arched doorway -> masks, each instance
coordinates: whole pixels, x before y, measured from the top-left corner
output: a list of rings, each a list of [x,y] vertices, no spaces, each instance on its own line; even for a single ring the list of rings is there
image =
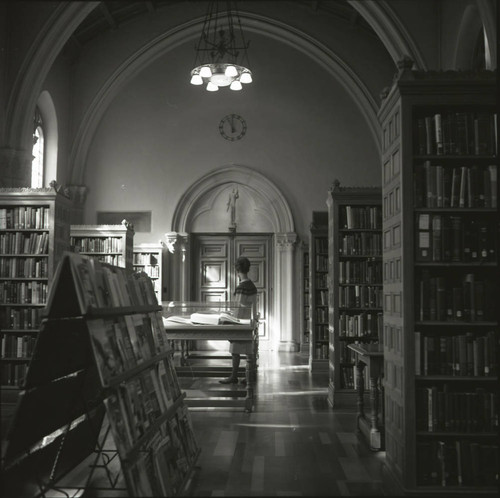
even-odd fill
[[[191,288],[193,273],[191,253],[193,241],[197,234],[244,234],[250,240],[252,236],[260,238],[267,235],[271,236],[270,255],[271,271],[269,272],[268,293],[267,333],[265,341],[260,345],[264,348],[291,351],[297,351],[299,346],[298,333],[294,323],[293,267],[296,236],[292,215],[286,200],[278,188],[262,174],[248,167],[237,165],[231,165],[212,171],[195,182],[182,196],[176,208],[172,223],[172,231],[167,234],[170,257],[168,265],[171,270],[169,277],[170,299],[190,300],[194,298]],[[237,192],[235,212],[231,211],[230,198]]]

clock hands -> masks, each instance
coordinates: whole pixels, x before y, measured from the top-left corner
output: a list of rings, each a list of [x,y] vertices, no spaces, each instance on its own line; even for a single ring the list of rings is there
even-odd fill
[[[231,132],[233,133],[235,132],[234,121],[234,115],[231,115],[231,122],[230,120],[231,128]]]

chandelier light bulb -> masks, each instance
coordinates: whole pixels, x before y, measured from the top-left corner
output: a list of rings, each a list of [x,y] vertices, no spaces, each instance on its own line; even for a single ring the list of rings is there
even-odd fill
[[[240,78],[241,83],[246,84],[251,83],[252,81],[252,77],[250,72],[243,72]]]
[[[191,79],[190,83],[194,85],[201,85],[203,84],[203,80],[201,76],[198,74],[193,74]]]
[[[203,66],[200,71],[200,76],[203,78],[209,78],[212,76],[212,72],[209,66]]]
[[[219,89],[217,85],[210,81],[209,81],[207,85],[206,90],[212,92],[218,91]]]
[[[228,77],[236,77],[238,74],[236,67],[233,65],[228,65],[225,70],[225,76]]]
[[[240,81],[239,80],[235,80],[231,83],[230,88],[231,90],[238,91],[242,89],[242,86]]]

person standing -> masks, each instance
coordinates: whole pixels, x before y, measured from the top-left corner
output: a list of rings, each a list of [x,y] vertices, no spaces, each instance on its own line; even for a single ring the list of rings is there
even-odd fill
[[[239,257],[235,264],[235,268],[239,282],[234,293],[236,302],[252,307],[252,316],[256,318],[257,289],[254,283],[249,279],[248,274],[251,265],[249,259],[245,257]],[[232,355],[232,371],[230,377],[220,380],[220,384],[234,384],[238,383],[238,370],[240,363],[241,354],[253,354],[253,345],[252,341],[230,341],[230,351]]]

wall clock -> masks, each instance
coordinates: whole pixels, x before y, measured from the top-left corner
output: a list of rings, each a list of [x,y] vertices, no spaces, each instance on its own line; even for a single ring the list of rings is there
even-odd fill
[[[219,125],[219,130],[223,138],[230,141],[235,141],[241,139],[245,134],[247,129],[247,125],[244,119],[240,116],[236,114],[230,114],[222,118]]]

